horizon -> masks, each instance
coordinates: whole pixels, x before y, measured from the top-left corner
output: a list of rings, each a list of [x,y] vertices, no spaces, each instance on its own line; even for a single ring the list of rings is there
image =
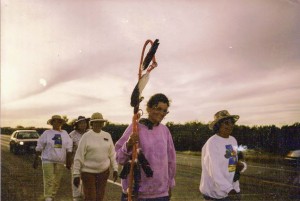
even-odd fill
[[[235,125],[238,126],[245,126],[250,128],[257,127],[269,127],[274,126],[281,129],[282,127],[287,126],[293,126],[299,124],[300,124],[300,122],[293,122],[295,123],[289,124],[278,126],[274,124],[264,125],[245,125],[236,123]],[[51,128],[51,125],[46,124],[46,126],[34,126],[30,125],[28,126],[18,125],[13,127],[11,126],[0,126],[0,128],[6,128],[19,129],[18,127],[23,127],[21,129],[34,128],[38,129],[43,129],[43,128],[47,129]],[[199,123],[203,125],[209,125],[209,122],[205,123],[206,122],[194,121],[188,121],[186,122],[165,122],[165,126],[166,125],[170,123],[177,125],[184,125],[192,123]],[[132,122],[129,123],[125,123],[111,122],[108,121],[109,124],[116,125],[128,125]],[[71,121],[69,120],[66,124],[70,126],[71,126],[71,122],[76,119],[72,119]]]

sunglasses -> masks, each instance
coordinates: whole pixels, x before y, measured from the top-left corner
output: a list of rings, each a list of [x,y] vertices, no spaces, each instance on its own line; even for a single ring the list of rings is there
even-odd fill
[[[165,115],[166,115],[170,112],[166,109],[163,109],[159,107],[153,107],[153,108],[156,112],[160,112],[164,114]]]

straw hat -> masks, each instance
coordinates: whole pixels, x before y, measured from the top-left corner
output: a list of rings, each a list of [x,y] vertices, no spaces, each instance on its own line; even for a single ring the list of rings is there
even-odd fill
[[[101,113],[95,112],[97,113],[93,113],[91,117],[90,122],[100,121],[101,122],[107,122],[107,120],[105,119],[103,119],[103,115]]]
[[[51,117],[52,118],[48,120],[47,123],[47,124],[52,125],[52,122],[54,119],[61,120],[62,123],[65,123],[65,120],[59,115],[54,115]]]
[[[221,120],[229,118],[232,118],[235,123],[239,118],[239,116],[237,115],[230,115],[228,111],[226,110],[220,110],[222,111],[218,111],[214,116],[214,121],[213,121],[209,123],[209,128],[212,130],[213,129],[215,124],[219,122]]]

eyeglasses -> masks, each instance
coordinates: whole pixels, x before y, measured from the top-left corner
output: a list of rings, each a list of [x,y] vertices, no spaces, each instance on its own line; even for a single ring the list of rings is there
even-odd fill
[[[166,115],[170,112],[166,109],[163,109],[159,107],[153,107],[153,108],[156,112],[160,112],[164,114],[165,115]]]
[[[235,123],[232,119],[228,119],[221,122],[227,125],[234,125]]]

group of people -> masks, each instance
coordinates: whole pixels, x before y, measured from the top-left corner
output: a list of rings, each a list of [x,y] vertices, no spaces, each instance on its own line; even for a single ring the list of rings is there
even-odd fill
[[[129,125],[119,140],[114,144],[110,134],[102,130],[106,122],[101,113],[93,113],[90,119],[80,115],[74,124],[74,130],[69,134],[61,128],[65,121],[58,115],[54,115],[47,123],[52,125],[52,129],[44,132],[39,138],[36,149],[36,156],[32,167],[37,168],[39,157],[42,161],[44,189],[44,196],[46,201],[54,200],[57,192],[64,168],[71,170],[72,178],[72,188],[73,200],[100,201],[104,199],[106,184],[112,167],[114,182],[118,177],[118,165],[124,166],[120,174],[122,187],[121,201],[128,201],[129,180],[127,164],[132,160],[133,147],[138,144],[138,157],[141,161],[138,175],[135,171],[135,178],[138,182],[136,189],[138,193],[134,200],[141,201],[170,201],[172,194],[172,190],[175,186],[176,162],[176,153],[170,130],[161,122],[169,112],[170,101],[163,93],[152,95],[147,103],[146,110],[148,114],[147,118],[141,118],[138,123],[138,133],[134,133],[133,125]],[[246,169],[246,163],[238,159],[236,139],[230,135],[235,123],[239,119],[239,115],[230,115],[225,109],[216,113],[213,120],[209,125],[215,134],[203,145],[201,158],[202,172],[199,189],[205,200],[238,200],[240,191],[238,177],[239,173]]]

